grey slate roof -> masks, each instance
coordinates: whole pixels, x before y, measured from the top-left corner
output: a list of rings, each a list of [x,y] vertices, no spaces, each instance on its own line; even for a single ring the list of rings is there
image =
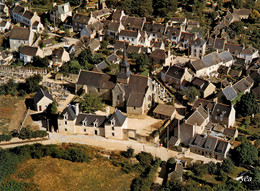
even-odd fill
[[[233,44],[225,43],[225,47],[224,50],[227,50],[232,54],[236,56],[237,55],[243,50],[243,46],[241,45]]]
[[[74,107],[72,105],[68,105],[61,114],[61,118],[62,117],[66,114],[68,115],[68,120],[72,121],[75,120],[77,116],[76,115]]]
[[[175,65],[174,65],[170,67],[168,66],[164,67],[162,71],[164,74],[165,72],[165,75],[172,77],[176,79],[179,79],[180,80],[183,76],[185,72],[185,69]]]
[[[202,60],[205,66],[208,67],[215,65],[216,65],[221,62],[223,61],[221,60],[218,53],[216,52],[212,52],[214,53],[211,53],[203,57]]]
[[[235,84],[234,83],[233,87],[237,93],[238,94],[242,92],[243,92],[249,88],[251,88],[252,87],[254,83],[253,79],[249,76],[248,76],[244,78],[239,81]]]
[[[121,111],[117,109],[116,109],[114,113],[112,114],[107,122],[107,123],[111,123],[111,119],[112,121],[114,118],[115,122],[115,126],[122,126],[127,118],[125,115],[123,115]]]
[[[237,129],[235,128],[225,128],[223,134],[227,136],[234,137],[236,132],[237,132]]]
[[[205,66],[202,60],[200,59],[194,61],[192,61],[191,64],[195,71],[198,71],[204,68],[205,68]]]
[[[40,90],[38,90],[36,94],[35,93],[33,100],[34,98],[34,103],[38,103],[43,97],[46,97],[50,99],[50,100],[54,100],[53,99],[52,95],[47,92],[44,90],[40,88]]]
[[[223,154],[227,151],[228,145],[229,143],[227,141],[221,140],[219,138],[217,146],[215,150],[215,152],[218,152]]]
[[[230,52],[226,51],[219,53],[219,56],[220,58],[224,63],[234,60]]]
[[[81,70],[79,76],[77,83],[77,84],[81,85],[85,85],[92,86],[97,88],[106,89],[112,89],[115,85],[113,81],[112,80],[111,76],[108,75],[103,73],[98,72],[90,71]]]
[[[204,148],[208,149],[213,151],[215,148],[217,144],[218,140],[218,139],[214,137],[208,136],[204,145]]]
[[[232,86],[227,86],[229,87],[224,88],[222,91],[227,100],[231,101],[235,99],[238,95],[235,90]]]
[[[223,39],[217,38],[216,40],[215,38],[214,48],[221,50],[225,49],[224,48],[225,43],[225,39]]]
[[[82,122],[84,121],[86,122],[86,126],[91,126],[95,125],[92,123],[97,122],[97,127],[104,127],[105,122],[106,118],[106,116],[93,115],[91,114],[82,113],[77,116],[76,125],[84,127]]]
[[[245,49],[241,52],[241,54],[252,55],[259,50],[255,49],[257,48],[251,47],[249,47]]]

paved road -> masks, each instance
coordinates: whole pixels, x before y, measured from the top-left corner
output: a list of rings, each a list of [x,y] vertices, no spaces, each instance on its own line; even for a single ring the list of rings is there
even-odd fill
[[[150,144],[145,144],[130,140],[117,140],[107,139],[103,137],[98,136],[78,135],[66,135],[55,133],[49,133],[49,135],[50,139],[45,141],[37,141],[38,143],[47,144],[73,143],[76,143],[89,145],[104,148],[102,149],[113,150],[118,150],[123,151],[130,147],[134,149],[136,154],[142,151],[143,151],[151,153],[154,156],[160,157],[161,159],[167,161],[170,157],[175,157],[179,158],[184,156],[183,155],[175,151],[169,150],[163,147],[155,147],[154,145]],[[194,160],[200,160],[206,162],[206,163],[212,161],[216,162],[216,160],[207,158],[203,156],[192,153],[191,153],[186,156],[186,157],[191,158]],[[9,145],[1,146],[0,147],[5,148],[9,148],[21,145],[28,144],[32,144],[36,142],[28,142],[30,143],[17,144],[13,144]]]

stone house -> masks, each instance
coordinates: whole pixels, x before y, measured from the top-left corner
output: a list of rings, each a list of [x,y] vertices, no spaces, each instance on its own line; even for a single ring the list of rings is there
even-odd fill
[[[120,32],[120,31],[125,29],[125,27],[119,22],[104,21],[104,27],[106,31],[106,34],[111,37],[115,38]]]
[[[35,106],[36,111],[41,112],[45,111],[50,104],[54,101],[52,95],[45,91],[46,90],[41,89],[34,95],[33,99],[34,103],[34,108]]]
[[[206,125],[209,123],[210,117],[209,113],[201,106],[198,106],[194,111],[189,117],[180,124],[179,122],[176,128],[175,126],[175,131],[177,131],[177,133],[174,133],[177,139],[177,142],[182,143],[185,145],[189,145],[191,139],[197,134],[202,134],[204,130]]]
[[[161,77],[161,79],[163,82],[173,86],[173,87],[177,89],[181,89],[182,88],[182,84],[184,80],[191,82],[189,81],[191,81],[193,77],[188,70],[188,67],[182,68],[178,66],[174,65],[170,67],[168,66],[164,67],[160,73]]]
[[[32,30],[24,28],[18,27],[14,27],[10,33],[9,40],[10,44],[10,48],[15,51],[17,51],[19,47],[27,45],[27,46],[31,46],[33,42],[33,34]]]
[[[195,57],[200,58],[204,56],[206,49],[206,41],[205,41],[200,38],[198,36],[196,40],[195,38],[195,40],[191,42],[191,57]]]
[[[224,140],[216,138],[216,137],[209,136],[205,137],[202,135],[196,135],[191,141],[189,145],[190,147],[190,151],[194,153],[202,155],[206,157],[213,158],[218,160],[222,160],[225,158],[227,158],[227,155],[231,147],[230,143]]]
[[[243,45],[234,44],[226,43],[225,44],[224,50],[226,50],[232,54],[233,56],[237,56],[241,53],[244,48]]]
[[[181,49],[189,49],[191,46],[192,40],[193,42],[196,38],[197,40],[197,34],[195,33],[181,32],[181,34],[179,42],[178,42],[180,50]]]
[[[75,85],[75,89],[77,93],[81,88],[85,93],[96,95],[94,96],[99,97],[103,99],[104,100],[110,101],[112,99],[111,94],[111,90],[114,88],[115,84],[112,77],[106,74],[101,72],[89,71],[81,70],[79,74],[78,80],[76,84]]]
[[[239,95],[243,93],[249,93],[254,84],[254,80],[249,76],[246,77],[240,80],[233,85],[232,84],[228,86],[221,90],[218,97],[224,96],[228,101],[233,101]]]
[[[53,7],[49,12],[50,16],[50,20],[53,22],[58,23],[63,22],[65,21],[67,17],[72,16],[72,9],[69,2],[59,5],[56,4],[58,3],[53,3]]]
[[[124,26],[126,30],[138,31],[142,31],[144,26],[145,21],[146,23],[146,19],[144,16],[143,18],[133,17],[127,16],[123,16],[121,20],[122,25]]]
[[[210,121],[217,124],[217,123],[223,125],[227,127],[231,127],[234,125],[235,121],[235,110],[233,106],[232,105],[228,105],[217,102],[209,101],[210,100],[201,99],[197,98],[199,99],[196,99],[193,105],[193,107],[194,109],[201,106],[210,113]]]
[[[166,26],[166,28],[165,35],[163,36],[167,37],[167,39],[175,45],[178,45],[176,44],[180,41],[181,35],[183,30],[182,27],[176,27],[170,26]]]
[[[139,45],[139,42],[141,37],[141,33],[138,31],[137,31],[121,30],[119,34],[119,41],[125,41],[129,42],[130,45],[134,45],[135,46]]]
[[[86,25],[85,25],[81,31],[80,34],[81,37],[86,36],[88,38],[93,39],[97,36],[95,35],[102,35],[103,29],[104,28],[103,23],[102,23],[99,21],[92,24]]]
[[[233,57],[229,51],[224,51],[220,53],[219,52],[219,56],[223,63],[223,66],[230,67],[233,65],[235,61]]]
[[[107,8],[103,8],[105,9],[95,11],[91,13],[93,17],[100,21],[104,20],[111,15],[111,13],[109,9]]]
[[[124,129],[127,129],[127,117],[120,112],[117,108],[112,115],[107,114],[107,116],[102,116],[94,114],[81,113],[79,110],[79,105],[78,103],[74,105],[68,105],[58,118],[58,129],[59,133],[72,134],[95,135],[96,135],[112,139],[124,139]]]
[[[149,56],[150,59],[152,63],[157,64],[159,64],[165,66],[169,66],[173,64],[173,60],[174,58],[173,53],[172,55],[170,50],[166,51],[161,49],[157,49],[153,51]]]
[[[40,17],[38,16],[36,12],[33,12],[29,11],[27,7],[22,7],[19,5],[18,5],[14,7],[12,11],[12,19],[25,25],[30,27],[31,26],[36,22],[40,23],[41,21]]]
[[[70,61],[70,57],[68,52],[63,48],[61,49],[55,49],[52,53],[51,58],[52,56],[52,65],[60,67],[66,62]]]
[[[80,32],[86,25],[90,25],[96,23],[98,20],[92,16],[92,14],[89,15],[91,16],[88,16],[81,14],[78,13],[74,15],[72,19],[73,29],[73,31],[78,32]]]
[[[216,86],[212,84],[212,83],[207,80],[201,79],[203,78],[193,77],[195,78],[191,81],[191,85],[195,87],[199,90],[202,97],[205,98],[214,93],[216,89]]]
[[[32,62],[33,61],[33,57],[35,56],[38,56],[42,58],[44,57],[44,53],[39,47],[35,47],[25,46],[21,48],[20,53],[20,58],[24,63],[25,64],[29,62]]]
[[[237,56],[240,58],[245,59],[245,63],[250,63],[254,60],[252,59],[259,58],[259,51],[255,48],[253,47],[249,47],[245,49]]]
[[[166,27],[165,26],[165,25],[159,23],[149,22],[145,22],[143,29],[147,34],[150,41],[152,40],[153,41],[159,41],[162,37],[165,32]]]
[[[153,115],[155,118],[162,119],[168,119],[172,120],[175,117],[176,113],[176,108],[173,106],[172,105],[158,104],[154,110],[153,111]]]

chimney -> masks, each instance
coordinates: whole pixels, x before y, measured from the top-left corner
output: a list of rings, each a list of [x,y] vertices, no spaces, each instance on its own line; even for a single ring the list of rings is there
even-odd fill
[[[53,6],[54,8],[57,4],[55,1],[53,4]]]
[[[180,139],[180,120],[178,120],[178,132],[177,136],[179,136],[176,138]]]
[[[106,107],[106,118],[108,118],[110,114],[110,107],[108,107],[110,106]],[[117,109],[116,108],[116,110],[117,110]]]
[[[75,113],[77,117],[79,114],[79,103],[76,103],[75,106]]]

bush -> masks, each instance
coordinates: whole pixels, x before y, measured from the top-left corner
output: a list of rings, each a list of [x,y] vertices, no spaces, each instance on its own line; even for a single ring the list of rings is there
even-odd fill
[[[46,131],[40,130],[33,131],[30,127],[31,126],[27,126],[27,127],[21,129],[20,134],[19,133],[18,138],[25,140],[24,139],[38,138],[42,138],[48,136],[48,133]]]
[[[0,142],[5,141],[10,141],[12,139],[12,135],[7,134],[4,134],[0,135]]]
[[[129,158],[133,157],[134,151],[134,149],[130,148],[128,148],[127,151],[123,151],[122,150],[121,155],[127,158]]]
[[[232,173],[233,172],[235,167],[233,163],[230,159],[224,159],[222,163],[221,168],[224,172],[228,173]]]
[[[208,173],[208,166],[206,165],[194,163],[192,167],[192,170],[195,175],[200,177]]]
[[[218,177],[217,175],[217,180],[221,181],[226,182],[228,178],[226,174],[223,170],[220,170]]]
[[[152,163],[153,159],[153,157],[150,153],[143,152],[139,153],[137,156],[136,154],[136,159],[141,163],[139,164],[144,165],[148,166]]]

